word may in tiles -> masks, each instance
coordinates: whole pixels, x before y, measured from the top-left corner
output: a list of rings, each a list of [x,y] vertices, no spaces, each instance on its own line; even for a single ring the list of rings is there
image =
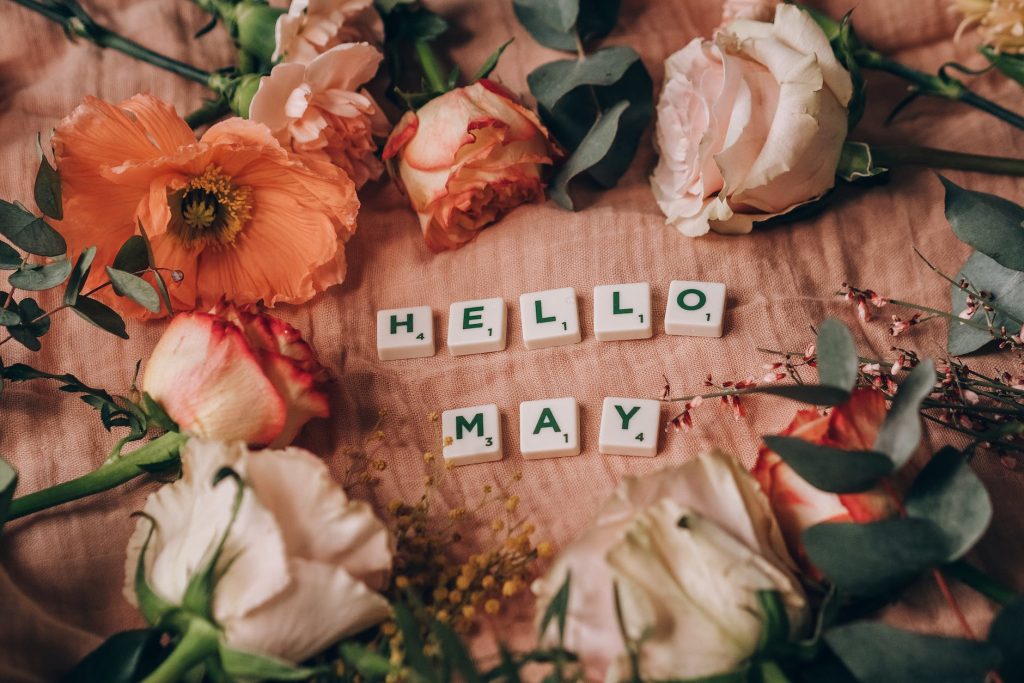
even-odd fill
[[[581,450],[579,405],[574,397],[521,402],[519,413],[520,453],[527,460],[580,455]],[[660,401],[653,400],[607,397],[603,402],[598,448],[601,454],[654,457],[657,453],[660,417]],[[503,458],[500,411],[494,403],[479,406],[449,410],[442,413],[443,455],[447,464],[462,465],[497,461]]]
[[[582,339],[575,289],[569,287],[522,294],[519,298],[523,343],[527,349],[533,350],[579,343]],[[651,338],[653,333],[650,283],[601,285],[594,289],[594,337],[601,342]],[[724,284],[675,280],[670,283],[664,321],[665,334],[719,338],[722,334],[726,294]],[[449,352],[454,356],[501,351],[507,346],[507,304],[501,297],[452,303],[449,311],[447,337]],[[435,355],[433,312],[427,305],[405,308],[382,310],[377,312],[377,345],[379,358],[385,361],[429,357]]]

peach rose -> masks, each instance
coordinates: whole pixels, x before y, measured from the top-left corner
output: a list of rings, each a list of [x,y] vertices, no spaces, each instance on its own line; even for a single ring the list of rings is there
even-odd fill
[[[321,386],[328,374],[297,330],[281,320],[265,314],[236,308],[222,303],[209,313],[182,313],[175,317],[154,349],[143,374],[141,389],[155,400],[184,433],[204,438],[280,447],[291,443],[305,423],[313,417],[326,417],[329,413],[327,398]]]
[[[249,118],[268,127],[283,146],[300,156],[307,165],[333,164],[346,172],[358,188],[370,180],[380,177],[383,166],[376,156],[377,146],[375,138],[383,139],[388,133],[388,122],[375,101],[361,86],[373,77],[382,58],[380,51],[367,43],[347,43],[330,49],[306,64],[285,63],[275,66],[269,76],[263,78],[250,106]]]
[[[417,111],[406,113],[391,133],[383,152],[391,174],[404,190],[419,218],[427,246],[434,252],[457,248],[474,239],[480,230],[521,204],[543,199],[542,167],[553,163],[559,152],[535,114],[523,106],[503,87],[486,78],[468,86],[452,90],[430,101]]]
[[[853,93],[850,75],[836,58],[824,33],[807,13],[792,5],[779,5],[776,10],[774,24],[740,19],[721,30],[713,41],[696,39],[667,59],[664,86],[658,103],[655,142],[661,156],[651,179],[654,195],[669,224],[688,236],[699,236],[711,230],[724,233],[746,233],[757,222],[781,215],[814,200],[832,188],[848,124],[848,105]]]
[[[287,13],[278,18],[275,28],[276,47],[272,57],[273,61],[308,63],[321,54],[341,44],[362,41],[378,44],[383,42],[384,34],[383,23],[371,0],[293,0]]]
[[[780,4],[780,0],[725,0],[723,7],[722,25],[725,26],[736,20],[750,20],[764,22],[770,22],[775,14],[775,8]]]
[[[770,501],[790,550],[804,568],[817,575],[817,571],[809,564],[801,539],[802,532],[809,527],[825,522],[871,522],[894,515],[898,508],[892,494],[900,495],[897,489],[889,491],[879,486],[865,492],[853,494],[838,494],[822,491],[809,484],[784,462],[780,456],[766,447],[762,447],[752,472]],[[875,388],[857,388],[848,401],[823,416],[814,410],[801,410],[781,434],[803,439],[811,443],[849,450],[871,450],[886,415],[886,397]]]

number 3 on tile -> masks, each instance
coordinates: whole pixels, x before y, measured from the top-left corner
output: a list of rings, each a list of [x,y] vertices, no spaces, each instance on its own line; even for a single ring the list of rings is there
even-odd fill
[[[493,437],[486,437],[485,442],[485,446],[489,447],[493,445]]]

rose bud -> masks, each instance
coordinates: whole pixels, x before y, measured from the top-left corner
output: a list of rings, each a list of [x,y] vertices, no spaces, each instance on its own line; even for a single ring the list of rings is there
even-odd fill
[[[559,154],[547,131],[533,112],[523,106],[504,87],[483,78],[474,84],[449,91],[430,101],[417,111],[406,113],[391,133],[382,154],[391,174],[407,195],[418,216],[427,246],[434,252],[457,248],[475,238],[480,230],[521,204],[543,199],[542,166],[552,164]]]
[[[298,330],[281,320],[266,314],[237,308],[222,302],[209,313],[193,312],[175,316],[154,349],[143,374],[141,389],[157,402],[183,432],[198,437],[229,441],[240,440],[252,445],[278,447],[289,444],[309,419],[329,415],[327,398],[321,387],[328,375]]]
[[[775,453],[763,445],[751,474],[757,479],[768,498],[790,550],[804,568],[817,578],[821,575],[809,563],[800,536],[805,529],[823,522],[867,522],[876,521],[896,514],[902,485],[895,481],[891,490],[878,486],[862,493],[850,494],[837,494],[819,490],[803,479]],[[824,416],[813,410],[800,410],[781,435],[799,438],[815,444],[848,450],[871,450],[886,415],[886,397],[875,388],[857,388],[847,401]]]
[[[229,444],[191,439],[182,452],[182,477],[150,495],[128,544],[124,596],[153,623],[163,622],[213,641],[206,649],[186,637],[164,665],[186,671],[213,655],[228,669],[249,657],[270,656],[289,663],[302,662],[339,640],[385,620],[390,614],[389,602],[378,592],[386,585],[394,551],[393,539],[367,503],[349,500],[342,488],[331,479],[326,463],[303,449],[249,451],[241,442]],[[230,680],[263,678],[250,672],[228,671]],[[152,680],[179,680],[154,673]],[[195,660],[167,664],[176,658]],[[232,659],[225,658],[225,649],[232,651]],[[226,467],[237,476],[224,476]]]
[[[541,616],[570,575],[564,647],[579,656],[586,680],[629,680],[630,666],[617,615],[615,591],[619,590],[622,627],[631,640],[640,642],[637,665],[645,680],[706,679],[740,670],[757,654],[765,635],[766,616],[759,602],[759,591],[776,592],[788,617],[792,636],[799,634],[808,616],[807,602],[767,501],[752,478],[730,456],[710,452],[684,464],[646,476],[626,478],[600,510],[593,524],[559,554],[549,572],[532,586],[538,598],[537,614]],[[554,627],[542,635],[542,644],[558,643]]]
[[[773,24],[741,19],[720,30],[713,42],[697,38],[667,59],[664,84],[657,107],[655,142],[661,156],[650,180],[654,195],[669,224],[688,236],[699,236],[711,230],[723,233],[749,233],[754,223],[782,215],[821,197],[834,186],[836,172],[848,127],[848,107],[853,91],[851,76],[838,61],[824,32],[808,13],[792,5],[778,5]]]

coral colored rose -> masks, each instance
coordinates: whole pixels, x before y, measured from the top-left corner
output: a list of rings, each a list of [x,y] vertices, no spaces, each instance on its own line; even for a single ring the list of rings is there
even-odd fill
[[[770,501],[790,550],[804,568],[818,574],[809,564],[801,539],[802,532],[809,527],[825,522],[869,522],[889,517],[898,511],[891,491],[878,487],[858,494],[835,494],[819,490],[807,482],[785,463],[778,454],[763,446],[751,474],[756,478]],[[822,445],[848,450],[871,450],[887,412],[885,395],[873,388],[857,388],[848,401],[823,416],[813,410],[801,410],[782,434]]]
[[[287,13],[278,18],[275,29],[276,47],[272,60],[305,64],[332,48],[345,43],[362,42],[382,44],[384,36],[383,23],[371,0],[293,0]]]
[[[152,591],[174,608],[183,606],[189,617],[213,621],[225,646],[241,651],[274,656],[297,664],[339,640],[384,620],[389,614],[389,602],[377,592],[385,586],[395,548],[387,529],[366,503],[349,500],[340,486],[332,480],[325,464],[311,453],[297,448],[251,452],[240,443],[228,444],[191,439],[182,452],[183,477],[150,495],[128,545],[124,594],[128,601],[137,606],[136,575],[145,542],[150,539],[143,558],[144,578]],[[226,541],[215,568],[210,614],[194,614],[195,605],[183,605],[187,585],[226,532]],[[236,517],[231,517],[238,484],[231,476],[213,483],[219,470],[231,467],[246,484]]]
[[[111,265],[119,247],[143,225],[152,243],[155,266],[179,271],[185,276],[170,292],[175,309],[209,308],[223,297],[237,304],[303,303],[325,288],[342,281],[345,271],[344,244],[355,230],[359,204],[353,183],[342,170],[325,165],[312,169],[280,145],[265,125],[234,118],[213,125],[198,142],[188,125],[165,103],[149,95],[137,95],[115,106],[90,97],[59,124],[52,139],[64,194],[64,220],[56,223],[73,254],[93,244],[98,248],[88,288],[105,279],[103,266]],[[112,296],[113,304],[133,314],[144,314],[142,307]]]
[[[259,88],[251,103],[248,119],[267,125],[281,145],[297,154],[309,165],[317,168],[319,164],[333,164],[345,171],[359,189],[368,180],[380,177],[383,167],[376,155],[377,145],[375,138],[383,139],[388,134],[388,122],[373,98],[361,86],[373,77],[382,58],[380,51],[366,43],[349,43],[332,48],[307,64],[285,63],[275,66],[270,75],[261,79]]]
[[[676,680],[709,677],[737,670],[758,651],[764,629],[764,616],[757,597],[758,590],[779,591],[794,634],[799,632],[807,618],[807,604],[780,532],[766,500],[751,477],[731,457],[709,452],[683,465],[642,477],[624,479],[591,526],[561,552],[546,575],[533,584],[541,615],[571,573],[565,646],[580,656],[587,680],[629,680],[630,670],[615,609],[614,589],[620,590],[625,630],[639,644],[639,672],[643,680]],[[542,640],[555,641],[554,627]]]
[[[655,142],[661,156],[651,179],[654,195],[669,224],[690,237],[713,231],[727,233],[749,233],[754,223],[783,214],[818,198],[832,188],[848,124],[847,107],[853,93],[850,75],[838,62],[823,31],[807,13],[792,5],[779,5],[773,23],[739,20],[719,31],[714,41],[696,39],[667,59],[665,80],[658,104]]]
[[[167,413],[184,432],[198,437],[280,447],[291,443],[306,422],[314,417],[326,417],[329,412],[327,398],[321,387],[328,374],[296,329],[283,321],[266,314],[239,309],[229,305],[219,305],[209,313],[179,313],[171,322],[146,364],[141,386]]]
[[[434,252],[457,248],[475,238],[480,230],[521,204],[543,199],[542,167],[552,163],[559,153],[534,113],[524,107],[503,87],[485,79],[471,85],[450,91],[430,101],[417,111],[406,113],[391,133],[383,153],[392,175],[404,190],[419,218],[427,246]]]
[[[723,7],[722,23],[723,27],[736,20],[750,20],[764,22],[769,22],[773,19],[776,7],[780,4],[780,0],[725,0]]]

